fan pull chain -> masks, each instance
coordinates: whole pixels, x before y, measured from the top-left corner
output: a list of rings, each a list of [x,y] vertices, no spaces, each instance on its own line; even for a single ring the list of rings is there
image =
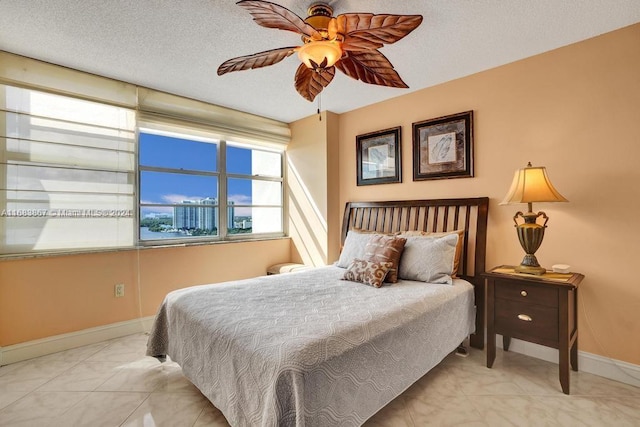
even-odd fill
[[[317,112],[319,120],[320,121],[322,121],[321,114],[321,94],[322,93],[318,94],[318,105]]]

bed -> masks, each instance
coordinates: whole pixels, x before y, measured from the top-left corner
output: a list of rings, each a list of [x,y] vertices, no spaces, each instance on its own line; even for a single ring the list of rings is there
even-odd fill
[[[479,348],[484,346],[484,286],[479,274],[484,272],[488,198],[479,198],[346,203],[342,229],[343,255],[353,248],[353,236],[365,234],[394,236],[400,232],[457,234],[460,253],[456,277],[444,285],[400,278],[397,283],[378,288],[343,279],[345,268],[334,265],[297,272],[181,289],[168,294],[159,308],[148,342],[147,354],[163,360],[168,356],[182,367],[183,373],[225,416],[230,424],[236,426],[299,426],[360,425],[396,397],[453,351],[470,335],[470,345]]]

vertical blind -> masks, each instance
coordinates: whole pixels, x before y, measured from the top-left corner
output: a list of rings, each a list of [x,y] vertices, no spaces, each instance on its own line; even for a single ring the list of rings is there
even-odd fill
[[[44,251],[131,246],[134,242],[135,204],[135,110],[9,85],[0,85],[0,253],[5,254]]]

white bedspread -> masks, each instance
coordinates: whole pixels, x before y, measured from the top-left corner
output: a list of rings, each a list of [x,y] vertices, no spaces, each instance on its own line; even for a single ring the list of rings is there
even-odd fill
[[[167,355],[181,365],[184,373],[225,416],[232,426],[313,426],[360,425],[432,368],[474,331],[474,299],[472,286],[466,281],[455,279],[453,286],[404,281],[377,289],[363,284],[339,280],[345,270],[331,266],[299,272],[225,283],[193,287],[169,293],[159,309],[148,344],[147,354],[153,356]]]

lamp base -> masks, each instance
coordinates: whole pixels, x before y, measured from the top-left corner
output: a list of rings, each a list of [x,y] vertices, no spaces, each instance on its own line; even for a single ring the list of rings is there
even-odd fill
[[[535,213],[531,211],[531,204],[529,204],[529,211],[525,214],[518,212],[514,217],[517,232],[520,243],[526,254],[519,266],[515,267],[515,271],[519,273],[538,275],[543,275],[547,270],[540,266],[535,255],[536,251],[542,243],[548,218],[544,212]],[[536,221],[539,216],[545,218],[544,224],[537,224]],[[518,216],[522,216],[525,222],[520,224],[516,220]]]
[[[534,266],[524,265],[520,265],[515,267],[514,270],[515,272],[520,273],[530,274],[537,275],[542,275],[546,273],[546,269],[540,266]]]

